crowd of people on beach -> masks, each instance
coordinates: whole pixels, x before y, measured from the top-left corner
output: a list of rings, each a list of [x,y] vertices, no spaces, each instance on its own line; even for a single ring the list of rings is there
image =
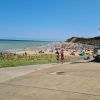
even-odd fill
[[[47,44],[49,45],[41,46],[44,48],[40,48],[37,50],[29,50],[17,51],[13,53],[19,56],[25,56],[40,55],[48,55],[52,54],[54,55],[55,53],[56,57],[57,63],[62,62],[60,63],[64,63],[64,60],[66,60],[66,57],[74,57],[85,56],[89,55],[87,56],[93,56],[93,52],[94,46],[90,45],[83,44],[77,43],[60,42],[56,42],[58,43]],[[10,53],[4,54],[5,53],[1,54],[4,55],[4,56],[9,54]]]

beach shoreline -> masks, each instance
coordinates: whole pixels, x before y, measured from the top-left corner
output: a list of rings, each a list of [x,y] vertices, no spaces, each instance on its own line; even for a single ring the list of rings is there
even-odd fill
[[[2,52],[0,54],[0,62],[1,60],[0,67],[6,66],[4,67],[10,66],[8,67],[13,66],[15,66],[35,64],[48,63],[57,62],[56,56],[55,52],[56,54],[56,50],[59,50],[59,53],[63,48],[64,54],[64,62],[77,61],[75,60],[86,59],[86,60],[89,59],[91,57],[93,57],[93,47],[89,45],[76,43],[64,42],[56,42],[54,43],[42,46],[42,48],[40,49],[35,50],[33,49],[27,49],[15,51],[13,52],[14,51]]]

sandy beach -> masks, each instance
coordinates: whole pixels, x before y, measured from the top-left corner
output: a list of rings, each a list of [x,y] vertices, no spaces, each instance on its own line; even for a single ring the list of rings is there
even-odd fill
[[[83,59],[87,60],[93,58],[93,46],[89,45],[76,43],[66,42],[57,42],[50,44],[45,46],[45,45],[40,49],[35,49],[37,50],[31,49],[27,49],[19,50],[4,52],[0,52],[0,59],[1,61],[0,68],[5,67],[12,67],[10,66],[14,67],[22,65],[27,65],[36,64],[47,63],[62,62],[62,63],[65,62],[75,61],[76,60]],[[57,56],[56,52],[58,51],[59,53],[59,60],[57,60]],[[61,56],[61,52],[63,49],[63,58],[64,58],[62,61]]]
[[[17,54],[22,54],[20,55],[25,54],[26,51],[27,55],[32,55],[47,54],[55,54],[57,48],[59,51],[62,49],[64,50],[64,55],[67,56],[79,56],[79,54],[83,52],[83,51],[91,56],[93,55],[93,48],[95,48],[91,45],[80,44],[76,43],[64,42],[61,43],[59,42],[56,43],[56,42],[52,44],[52,48],[46,48],[46,50],[44,45],[44,48],[40,49],[42,50],[22,50],[14,52]]]

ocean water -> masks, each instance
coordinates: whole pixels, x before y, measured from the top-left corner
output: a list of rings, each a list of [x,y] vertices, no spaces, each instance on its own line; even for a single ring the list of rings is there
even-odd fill
[[[31,49],[37,49],[41,47],[45,46],[51,43],[52,42],[46,41],[31,41],[25,40],[27,41],[23,40],[0,40],[0,51],[14,51],[18,50]]]

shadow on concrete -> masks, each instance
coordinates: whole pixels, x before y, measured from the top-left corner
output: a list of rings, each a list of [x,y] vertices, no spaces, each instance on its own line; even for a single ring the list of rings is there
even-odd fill
[[[77,61],[78,62],[71,62],[71,64],[75,64],[82,63],[89,63],[90,61],[85,62],[81,62]]]

